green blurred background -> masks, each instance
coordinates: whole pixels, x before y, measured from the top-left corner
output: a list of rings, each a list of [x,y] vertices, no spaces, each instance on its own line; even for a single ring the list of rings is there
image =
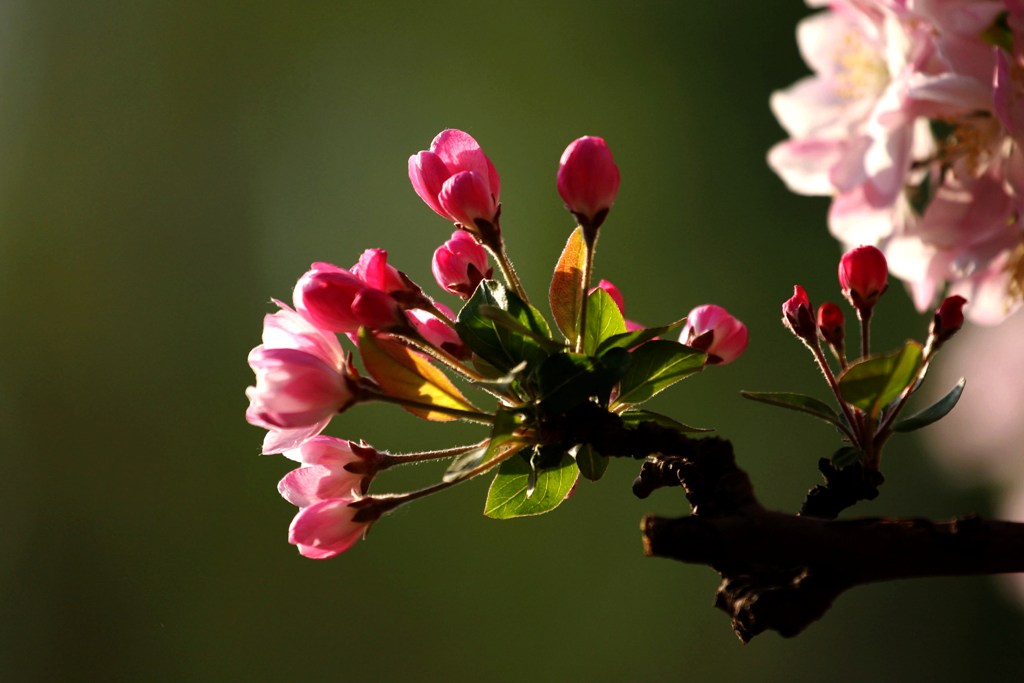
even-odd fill
[[[305,561],[284,540],[294,510],[274,490],[288,463],[258,454],[262,432],[244,423],[247,351],[259,341],[262,317],[314,259],[349,265],[370,245],[388,248],[391,261],[434,293],[429,257],[451,230],[412,193],[405,161],[447,126],[474,134],[501,172],[506,240],[528,288],[538,297],[572,225],[553,187],[558,157],[568,142],[585,133],[607,138],[623,173],[622,190],[603,237],[596,271],[622,288],[629,317],[651,325],[677,318],[699,303],[722,303],[750,326],[752,345],[742,361],[691,379],[657,399],[654,408],[729,436],[767,505],[793,510],[816,479],[814,462],[836,445],[828,427],[739,399],[739,388],[824,392],[804,351],[779,325],[779,305],[801,281],[816,300],[838,296],[834,276],[838,248],[825,229],[826,201],[791,196],[765,165],[764,154],[783,135],[766,106],[769,93],[806,74],[793,41],[794,24],[808,11],[799,1],[399,3],[45,2],[6,0],[0,6],[0,283],[5,307],[0,407],[5,463],[0,500],[4,542],[0,560],[0,676],[3,680],[204,681],[360,680],[375,681],[713,681],[1022,680],[1022,612],[988,579],[918,581],[861,588],[843,596],[823,621],[792,641],[768,633],[742,648],[711,601],[718,577],[708,569],[641,557],[637,522],[645,512],[684,514],[683,497],[666,492],[641,502],[628,493],[637,465],[618,461],[598,485],[583,483],[571,501],[549,516],[501,523],[481,517],[486,481],[411,505],[378,524],[369,540],[333,562]],[[949,482],[914,442],[904,439],[891,449],[883,497],[857,513],[941,516],[991,509],[986,493]],[[441,446],[478,435],[472,427],[426,424],[396,410],[368,405],[336,419],[332,433],[396,450]],[[920,334],[924,324],[898,289],[879,313],[881,344]],[[379,490],[400,490],[437,478],[437,468],[383,477]]]

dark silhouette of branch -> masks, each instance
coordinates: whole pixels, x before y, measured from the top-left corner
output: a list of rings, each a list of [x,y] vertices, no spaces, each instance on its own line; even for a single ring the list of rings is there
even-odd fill
[[[875,498],[883,478],[876,472],[865,472],[859,465],[838,470],[825,460],[818,464],[827,482],[810,491],[799,515],[766,510],[757,500],[747,474],[736,465],[731,443],[719,438],[694,439],[649,421],[632,427],[592,403],[576,409],[560,422],[560,436],[575,443],[589,443],[604,454],[646,459],[632,489],[642,499],[658,489],[681,487],[691,506],[691,515],[682,518],[646,517],[641,524],[646,555],[711,566],[722,577],[715,604],[731,617],[734,630],[744,643],[765,630],[774,630],[785,636],[794,636],[822,616],[841,593],[860,584],[908,578],[1024,572],[1024,524],[989,520],[971,516],[944,522],[915,519],[877,519],[833,520],[839,512],[859,500]]]

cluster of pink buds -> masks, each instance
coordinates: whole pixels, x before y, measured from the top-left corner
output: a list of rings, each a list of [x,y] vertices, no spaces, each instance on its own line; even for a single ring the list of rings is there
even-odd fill
[[[408,170],[413,189],[432,210],[455,225],[455,233],[433,253],[431,268],[440,290],[457,298],[461,308],[457,313],[433,299],[389,261],[384,249],[368,249],[349,269],[318,261],[297,280],[291,306],[278,302],[278,311],[265,317],[262,343],[248,357],[257,381],[247,389],[249,422],[267,430],[262,453],[281,454],[301,464],[279,482],[280,494],[299,509],[289,529],[289,540],[305,558],[328,558],[348,550],[386,511],[487,472],[496,472],[485,513],[499,519],[546,512],[561,503],[574,488],[579,474],[596,481],[609,457],[591,444],[564,436],[574,431],[555,427],[594,405],[628,425],[661,418],[635,407],[668,386],[711,365],[732,363],[747,346],[747,328],[719,305],[699,306],[683,321],[649,329],[624,318],[625,301],[617,288],[605,279],[590,287],[597,237],[618,194],[620,175],[605,140],[590,135],[573,141],[562,155],[556,178],[557,191],[578,223],[557,263],[548,297],[554,322],[565,338],[554,338],[547,320],[531,303],[508,256],[501,228],[500,180],[496,168],[470,134],[445,129],[426,150],[410,156]],[[334,416],[370,400],[394,403],[416,416],[433,421],[464,420],[484,425],[490,433],[479,442],[436,451],[392,454],[323,433]],[[397,464],[443,460],[452,461],[440,483],[407,493],[370,493],[377,474]],[[455,384],[461,379],[497,399],[491,410],[477,409]],[[684,325],[678,342],[665,336]],[[342,351],[342,342],[351,343],[356,353]],[[503,281],[495,279],[492,257]]]
[[[872,355],[870,349],[870,327],[873,310],[887,288],[888,270],[885,256],[874,246],[860,246],[845,253],[839,262],[838,277],[842,294],[856,311],[860,329],[860,356],[851,361],[847,359],[844,314],[835,303],[822,303],[816,312],[804,288],[796,285],[793,296],[782,305],[782,323],[810,349],[840,408],[839,414],[817,399],[797,394],[742,392],[748,398],[811,414],[834,424],[850,444],[842,449],[841,465],[856,461],[866,468],[877,470],[883,445],[893,432],[920,428],[941,418],[955,405],[962,389],[962,382],[939,404],[908,420],[897,422],[897,417],[911,395],[918,388],[935,353],[963,324],[964,298],[956,295],[946,298],[935,312],[926,342],[909,341],[901,348],[890,354]],[[831,350],[839,366],[835,371],[823,352],[822,342]]]

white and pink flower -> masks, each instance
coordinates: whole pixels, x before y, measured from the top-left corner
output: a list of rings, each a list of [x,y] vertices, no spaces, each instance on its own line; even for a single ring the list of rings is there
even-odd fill
[[[264,318],[263,343],[250,352],[248,361],[256,376],[256,384],[247,388],[246,395],[250,402],[246,415],[248,422],[268,430],[263,446],[263,454],[278,453],[298,446],[324,429],[333,415],[347,408],[358,399],[357,390],[349,375],[344,355],[336,336],[317,328],[293,310],[278,301],[281,310]]]

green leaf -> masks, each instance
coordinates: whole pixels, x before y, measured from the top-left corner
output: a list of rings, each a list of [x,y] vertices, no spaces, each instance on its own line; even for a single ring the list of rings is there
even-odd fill
[[[661,426],[674,429],[682,433],[702,433],[715,431],[715,429],[690,426],[685,424],[665,415],[650,411],[644,410],[629,410],[622,413],[620,417],[624,423],[630,426],[636,426],[643,422],[653,422]]]
[[[826,421],[846,431],[846,423],[831,406],[815,398],[798,393],[778,392],[752,392],[744,390],[740,392],[741,396],[748,399],[805,413]]]
[[[584,334],[584,352],[590,355],[595,355],[600,343],[609,338],[626,332],[626,325],[618,306],[608,293],[599,287],[587,297],[587,313],[586,328]]]
[[[570,236],[555,268],[549,290],[549,302],[556,325],[568,341],[575,341],[578,331],[579,318],[583,289],[583,275],[585,248],[581,228],[577,227]]]
[[[850,365],[839,377],[839,389],[844,400],[869,414],[873,418],[877,418],[881,409],[897,398],[916,381],[923,362],[922,345],[910,339],[903,348],[896,352],[859,361]]]
[[[611,336],[600,343],[596,351],[596,355],[600,355],[613,348],[619,348],[630,349],[675,330],[685,323],[685,318],[667,325],[631,331]]]
[[[502,463],[489,489],[484,511],[485,516],[496,519],[505,519],[546,513],[560,505],[574,486],[579,475],[579,470],[574,459],[567,453],[563,453],[557,461],[549,465],[545,463],[538,465],[532,495],[527,495],[534,470],[529,461],[522,457],[514,456]]]
[[[641,403],[673,384],[702,370],[707,358],[706,354],[676,342],[665,340],[653,340],[637,348],[630,353],[632,361],[620,384],[619,394],[615,401],[616,405]]]
[[[367,328],[360,328],[358,335],[358,348],[367,371],[387,393],[393,396],[441,408],[450,408],[458,410],[477,411],[445,374],[421,356],[402,344],[383,337],[375,337]],[[447,421],[459,419],[448,413],[424,408],[403,406],[407,410],[417,416],[434,421]]]
[[[628,354],[623,351],[618,354],[610,354],[606,357],[597,359],[584,355],[565,352],[550,356],[541,363],[537,371],[537,380],[542,411],[550,413],[563,413],[592,398],[597,398],[602,405],[606,405],[611,391],[625,373],[630,360]]]
[[[833,454],[831,459],[833,464],[840,469],[853,464],[859,461],[863,454],[861,450],[852,446],[845,446],[840,448]]]
[[[473,352],[501,372],[508,372],[525,360],[531,365],[547,357],[548,352],[536,339],[494,321],[495,309],[505,312],[511,321],[541,337],[550,338],[550,331],[542,316],[536,310],[495,280],[484,280],[458,314],[455,328],[460,337]]]
[[[932,424],[945,416],[953,409],[959,400],[966,383],[965,379],[961,378],[957,385],[941,399],[933,405],[910,417],[899,421],[894,424],[892,430],[899,432],[910,432]]]
[[[607,469],[609,462],[609,457],[600,453],[588,444],[582,444],[577,447],[575,451],[575,459],[581,475],[585,478],[591,481],[598,481],[604,474]]]

